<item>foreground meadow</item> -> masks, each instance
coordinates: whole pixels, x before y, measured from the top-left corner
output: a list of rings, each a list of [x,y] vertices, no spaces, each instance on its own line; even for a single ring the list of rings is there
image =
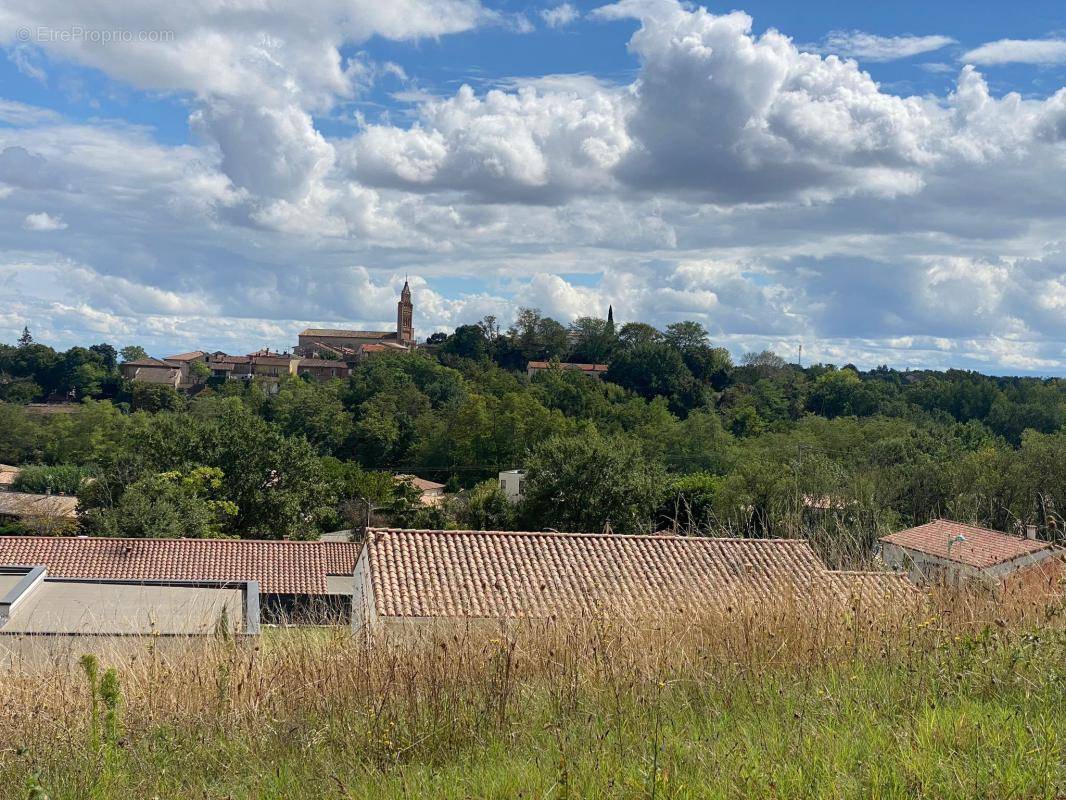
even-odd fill
[[[1066,638],[1060,606],[1006,610],[981,598],[942,597],[920,610],[888,616],[855,612],[726,609],[721,615],[640,628],[605,622],[530,626],[496,634],[464,628],[440,629],[423,635],[383,636],[369,643],[343,630],[276,630],[256,641],[192,640],[175,647],[150,642],[136,652],[20,668],[0,681],[0,796],[7,798],[693,798],[812,797],[1060,798],[1066,795]]]

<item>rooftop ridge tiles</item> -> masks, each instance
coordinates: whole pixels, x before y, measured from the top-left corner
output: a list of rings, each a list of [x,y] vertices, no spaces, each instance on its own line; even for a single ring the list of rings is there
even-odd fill
[[[761,542],[810,544],[810,540],[801,538],[773,537],[756,538],[752,537],[726,537],[641,534],[597,533],[583,532],[474,530],[410,529],[400,528],[372,528],[367,528],[367,534],[378,533],[435,534],[460,535],[513,536],[541,536],[565,538],[604,538],[622,541],[633,540],[705,542],[740,542],[757,543]]]

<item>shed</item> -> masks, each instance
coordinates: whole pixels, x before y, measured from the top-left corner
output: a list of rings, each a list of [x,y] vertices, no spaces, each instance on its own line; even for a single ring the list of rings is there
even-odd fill
[[[347,618],[350,611],[353,572],[361,544],[349,542],[317,541],[277,541],[222,539],[151,539],[88,537],[0,536],[0,563],[43,565],[55,578],[96,579],[131,582],[178,581],[238,583],[252,581],[258,584],[264,621],[329,622]]]
[[[21,472],[21,468],[5,464],[0,464],[0,489],[7,489],[15,482]]]
[[[956,584],[965,579],[975,579],[1003,583],[1033,582],[1053,586],[1062,572],[1062,550],[1048,542],[942,519],[884,536],[880,541],[882,559],[891,567],[906,574],[916,584],[950,583]]]

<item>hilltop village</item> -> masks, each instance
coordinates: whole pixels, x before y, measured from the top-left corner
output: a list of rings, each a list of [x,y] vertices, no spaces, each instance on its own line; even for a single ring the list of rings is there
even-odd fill
[[[414,308],[409,283],[405,281],[397,304],[396,329],[392,331],[310,328],[303,330],[291,352],[275,352],[265,349],[243,355],[232,355],[222,352],[193,351],[160,358],[144,357],[124,362],[121,367],[123,377],[135,383],[162,385],[187,392],[208,384],[208,380],[257,380],[269,388],[276,389],[279,379],[285,376],[303,376],[319,380],[347,377],[354,365],[375,354],[385,352],[407,352],[416,346],[413,322]]]

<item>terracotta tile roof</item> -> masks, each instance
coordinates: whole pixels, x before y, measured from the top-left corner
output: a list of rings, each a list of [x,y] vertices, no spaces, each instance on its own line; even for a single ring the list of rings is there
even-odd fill
[[[301,332],[298,336],[307,337],[350,338],[373,339],[395,338],[398,335],[393,331],[367,331],[340,329],[326,329],[308,328]]]
[[[174,365],[167,363],[162,360],[149,357],[124,362],[119,366],[148,367],[152,367],[170,369],[175,369]]]
[[[220,364],[239,364],[248,363],[251,358],[247,355],[231,355],[219,352],[211,355],[208,360],[209,365]]]
[[[19,517],[31,517],[35,516],[72,518],[76,516],[77,498],[73,496],[61,495],[52,495],[17,492],[2,492],[0,496],[0,514]]]
[[[257,580],[263,594],[327,594],[327,575],[352,575],[361,545],[353,542],[178,539],[144,539],[81,537],[12,537],[0,537],[0,564],[40,564],[46,566],[50,574],[57,577],[139,580]]]
[[[347,364],[343,361],[337,360],[310,358],[300,358],[298,364],[298,368],[312,368],[316,367],[327,368],[348,369]]]
[[[205,356],[205,353],[201,351],[194,351],[190,352],[184,353],[165,357],[167,361],[179,361],[183,362],[188,361],[193,361],[201,359]]]
[[[695,537],[370,529],[365,543],[377,615],[387,617],[458,617],[481,618],[578,616],[608,609],[650,615],[697,607],[721,607],[742,598],[775,604],[790,596],[801,599],[844,598],[854,583],[846,573],[833,578],[806,541],[776,539],[720,539]],[[874,593],[875,581],[860,579],[858,592]]]
[[[889,543],[954,562],[977,568],[988,568],[1030,554],[1050,549],[1051,545],[1047,542],[1032,540],[992,530],[941,519],[882,537],[879,541]],[[959,536],[963,539],[951,542]]]
[[[421,491],[444,489],[446,484],[439,483],[411,475],[402,474],[394,475],[394,479],[398,482],[408,482],[415,488]]]
[[[556,365],[561,369],[572,370],[576,370],[586,372],[606,372],[609,366],[605,364],[577,363],[578,362],[560,362]],[[546,369],[552,367],[554,362],[544,361],[530,361],[526,367],[536,369]]]
[[[289,367],[294,360],[298,361],[298,357],[292,356],[268,355],[252,355],[248,358],[253,365],[274,366],[282,366]]]

